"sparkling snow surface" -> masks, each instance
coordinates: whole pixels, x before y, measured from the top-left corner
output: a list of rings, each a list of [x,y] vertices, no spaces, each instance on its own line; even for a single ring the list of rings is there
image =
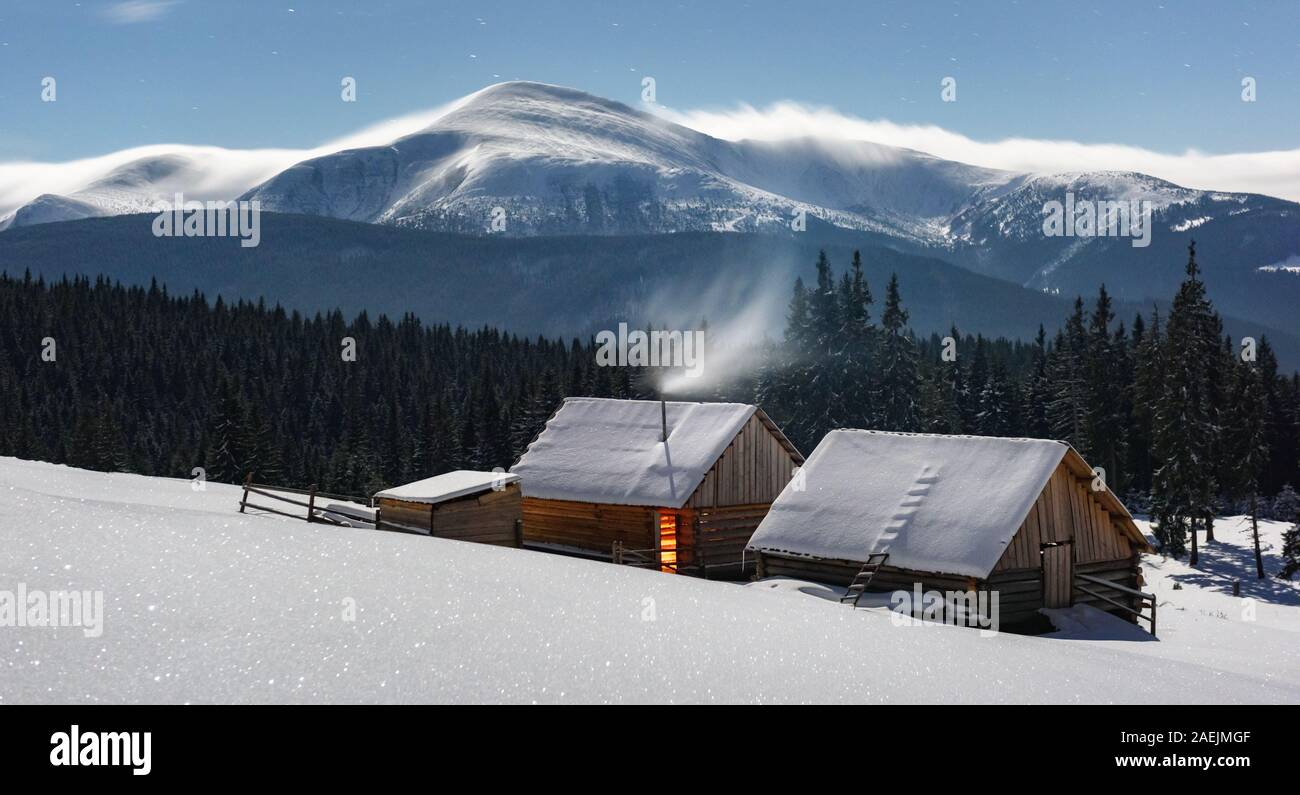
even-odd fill
[[[1046,702],[1300,702],[1300,611],[1295,584],[1243,582],[1260,599],[1255,622],[1246,621],[1220,576],[1149,557],[1154,587],[1161,598],[1161,642],[1090,628],[1085,639],[981,635],[974,630],[934,626],[894,626],[884,609],[852,610],[833,601],[830,588],[785,580],[743,586],[698,580],[539,553],[236,513],[239,487],[213,484],[196,493],[188,481],[105,474],[0,457],[0,589],[102,589],[105,607],[103,634],[93,639],[71,628],[0,627],[0,703],[41,702]],[[1243,536],[1227,521],[1212,559],[1223,566],[1245,554]],[[1265,532],[1275,548],[1281,525],[1269,524]]]

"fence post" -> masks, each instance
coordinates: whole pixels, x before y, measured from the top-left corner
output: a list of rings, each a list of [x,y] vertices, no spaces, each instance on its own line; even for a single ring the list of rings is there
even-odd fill
[[[317,488],[317,484],[312,484],[309,488],[309,495],[306,521],[309,523],[313,522],[315,496]]]
[[[252,483],[252,478],[253,474],[250,470],[247,474],[243,484],[244,490],[240,505],[240,513],[244,513],[247,502],[248,495],[248,491]]]
[[[623,544],[621,540],[615,540],[612,545],[612,560],[615,565],[623,565]]]
[[[514,522],[514,526],[516,541],[516,548],[523,548],[523,523],[522,519],[516,519]]]

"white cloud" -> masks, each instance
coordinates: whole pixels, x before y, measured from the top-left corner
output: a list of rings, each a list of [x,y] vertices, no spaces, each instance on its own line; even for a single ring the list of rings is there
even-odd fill
[[[174,6],[178,4],[179,0],[127,0],[123,2],[117,2],[104,9],[102,13],[106,19],[115,24],[133,24],[150,21],[159,18],[170,10]]]
[[[427,127],[456,106],[458,102],[432,110],[415,113],[377,123],[345,136],[311,148],[295,149],[233,149],[211,146],[164,144],[136,147],[100,156],[59,163],[21,162],[0,162],[0,218],[43,194],[67,195],[75,192],[106,176],[115,169],[137,160],[171,155],[184,159],[188,165],[182,183],[175,186],[159,185],[165,191],[183,189],[187,197],[198,200],[231,199],[294,164],[304,160],[348,149],[387,144],[395,139]]]
[[[1171,155],[1120,144],[1087,144],[1069,141],[1022,139],[981,142],[936,126],[908,125],[850,117],[829,108],[810,107],[794,102],[780,102],[761,110],[744,104],[729,110],[673,110],[654,105],[656,114],[720,138],[776,140],[814,136],[829,139],[865,140],[923,151],[946,159],[1014,171],[1049,172],[1115,170],[1144,172],[1191,188],[1260,193],[1300,202],[1300,150],[1213,155],[1192,151]],[[474,95],[441,107],[384,121],[315,147],[296,149],[239,149],[171,144],[145,146],[64,163],[0,162],[0,218],[42,194],[72,194],[120,167],[137,159],[172,154],[187,159],[184,188],[186,196],[201,200],[234,197],[295,163],[341,150],[383,144],[426,127]]]
[[[660,106],[649,106],[656,114],[718,138],[776,140],[805,137],[864,140],[919,150],[945,159],[1017,172],[1138,171],[1194,189],[1260,193],[1300,202],[1300,149],[1213,155],[1191,150],[1175,155],[1117,143],[1082,143],[1073,141],[1012,138],[989,142],[979,141],[934,125],[905,125],[883,120],[867,120],[849,116],[827,107],[813,107],[785,100],[760,109],[744,104],[728,109],[678,111]]]

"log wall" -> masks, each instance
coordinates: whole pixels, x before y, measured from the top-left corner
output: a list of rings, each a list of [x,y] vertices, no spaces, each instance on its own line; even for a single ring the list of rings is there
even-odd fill
[[[622,541],[627,548],[635,550],[652,549],[657,547],[656,509],[652,507],[615,505],[553,500],[525,497],[522,502],[524,544],[551,545],[608,556],[614,541]]]
[[[756,552],[759,577],[781,576],[814,581],[833,586],[847,588],[862,567],[863,563],[844,560],[828,560],[781,555],[769,552]],[[872,580],[870,590],[874,592],[889,592],[897,590],[911,590],[918,581],[924,590],[965,590],[977,588],[978,582],[975,578],[962,575],[922,572],[886,566],[878,570]]]
[[[697,514],[693,539],[692,563],[698,566],[706,577],[742,577],[753,570],[756,557],[745,554],[745,549],[754,532],[770,509],[770,504],[757,504],[701,509]]]
[[[1000,626],[1007,627],[1037,619],[1038,611],[1044,605],[1043,576],[1041,568],[1028,568],[1026,569],[1009,569],[991,574],[989,578],[980,583],[979,589],[983,591],[996,591],[998,595],[998,618]]]
[[[377,529],[421,533],[435,537],[505,546],[520,546],[520,538],[516,522],[522,518],[522,498],[519,483],[510,483],[502,491],[491,491],[434,504],[423,503],[381,498],[377,500],[378,513]]]

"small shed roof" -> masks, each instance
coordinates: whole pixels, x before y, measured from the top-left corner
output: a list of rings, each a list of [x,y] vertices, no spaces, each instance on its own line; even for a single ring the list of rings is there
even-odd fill
[[[494,489],[494,487],[519,481],[520,477],[511,473],[458,470],[378,492],[374,495],[375,499],[386,498],[411,502],[434,504]]]
[[[828,433],[809,458],[800,477],[788,484],[750,540],[750,548],[819,558],[861,561],[872,553],[889,552],[888,565],[914,570],[957,574],[982,578],[989,575],[1059,464],[1069,455],[1071,467],[1092,474],[1075,451],[1063,441],[899,433],[859,430],[839,430]],[[1131,525],[1127,510],[1107,491],[1102,504]]]
[[[668,442],[662,442],[661,405],[659,401],[588,398],[567,398],[511,471],[523,477],[522,489],[525,497],[608,504],[637,505],[678,508],[686,503],[705,476],[757,409],[753,404],[666,402]]]

